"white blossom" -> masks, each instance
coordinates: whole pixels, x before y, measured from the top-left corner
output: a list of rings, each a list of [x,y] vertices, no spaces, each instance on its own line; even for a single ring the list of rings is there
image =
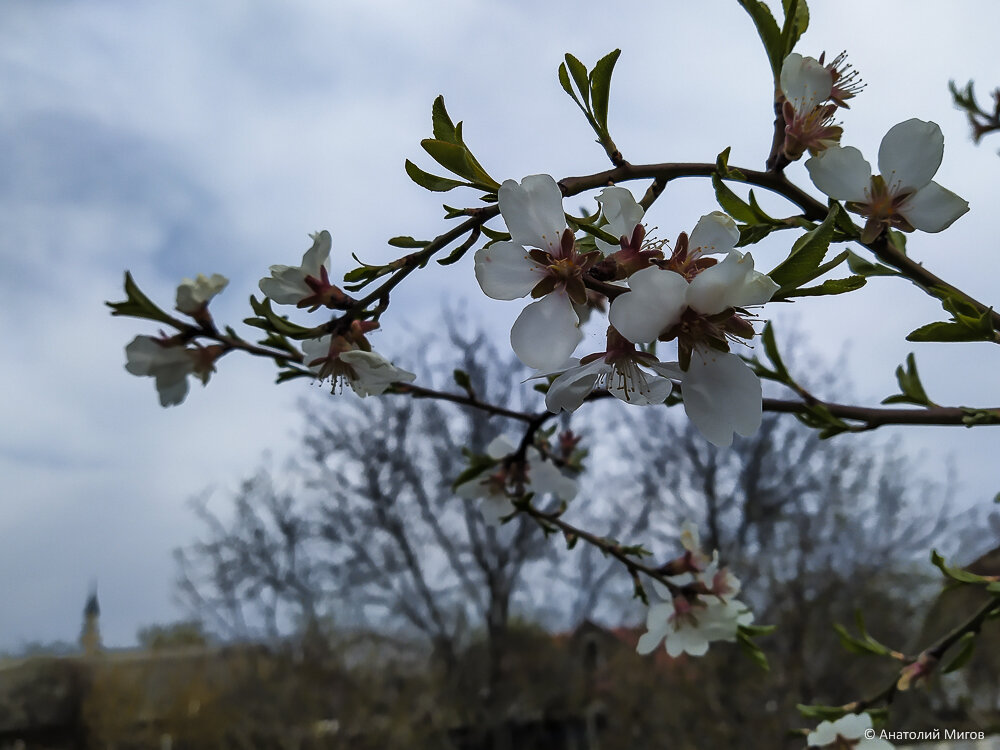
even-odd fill
[[[328,274],[328,261],[333,239],[328,231],[324,230],[311,235],[313,243],[303,256],[302,263],[298,266],[274,265],[270,267],[271,276],[260,280],[259,287],[263,294],[277,304],[298,305],[315,294],[315,286],[310,286],[306,279],[320,280],[326,279]]]
[[[582,255],[576,252],[574,237],[566,225],[560,189],[550,175],[531,175],[521,181],[507,180],[498,190],[499,207],[512,238],[511,242],[496,242],[478,251],[475,256],[476,277],[485,294],[495,299],[512,300],[531,294],[538,299],[523,310],[511,330],[511,345],[516,355],[528,366],[541,370],[551,369],[568,360],[581,339],[580,320],[573,303],[586,304],[586,294],[583,276],[598,254]]]
[[[487,525],[499,526],[503,518],[512,514],[515,510],[511,497],[506,470],[493,473],[488,472],[462,483],[456,489],[456,494],[465,499],[481,501],[479,506]],[[539,495],[552,495],[563,501],[570,501],[577,492],[576,480],[562,473],[552,462],[544,460],[540,452],[532,446],[528,448],[525,455],[524,480],[524,492]],[[487,447],[486,454],[498,462],[516,451],[515,444],[505,436],[497,436]]]
[[[136,336],[125,348],[127,360],[125,368],[132,375],[154,377],[161,405],[165,407],[182,403],[188,392],[187,376],[194,374],[201,378],[203,383],[207,383],[214,368],[212,364],[219,351],[219,347],[190,349],[180,345],[170,345],[152,336]]]
[[[858,149],[851,147],[832,148],[808,160],[805,165],[814,184],[829,197],[847,202],[847,208],[869,219],[862,237],[863,241],[873,241],[884,227],[894,227],[906,231],[919,230],[933,233],[942,231],[968,211],[968,202],[932,180],[943,159],[944,137],[937,123],[911,119],[892,126],[880,144],[878,163],[881,174],[873,177],[871,167]]]
[[[214,274],[209,278],[199,273],[194,280],[185,278],[177,288],[176,299],[176,309],[185,314],[192,315],[196,313],[214,297],[224,289],[229,282],[227,278],[219,274]]]
[[[893,745],[886,740],[872,736],[866,738],[866,732],[871,736],[872,722],[870,715],[866,713],[855,714],[850,713],[833,722],[829,721],[822,721],[814,731],[807,736],[807,743],[810,748],[826,748],[833,750],[849,746],[854,750],[892,750]]]
[[[362,398],[371,395],[382,395],[392,383],[411,382],[416,379],[415,374],[397,367],[378,353],[359,349],[340,338],[335,342],[333,336],[329,334],[318,339],[303,340],[302,347],[307,364],[321,380],[330,377],[336,384],[346,381],[355,393]]]

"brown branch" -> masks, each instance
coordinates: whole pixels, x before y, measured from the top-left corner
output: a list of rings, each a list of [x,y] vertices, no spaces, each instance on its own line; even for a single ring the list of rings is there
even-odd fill
[[[921,656],[911,662],[915,662],[922,657],[931,659],[935,663],[939,661],[947,651],[967,634],[972,633],[978,634],[982,626],[992,613],[1000,607],[1000,595],[994,597],[963,623],[955,628],[921,653]],[[897,685],[900,675],[908,667],[904,666],[894,677],[892,683],[878,693],[867,698],[847,704],[842,708],[853,713],[858,713],[883,702],[890,704],[898,691]]]
[[[891,425],[917,425],[966,426],[965,420],[972,414],[984,414],[976,424],[993,425],[1000,424],[1000,407],[985,409],[968,409],[960,407],[902,408],[883,408],[848,405],[816,400],[812,404],[801,401],[763,398],[763,410],[781,413],[808,413],[811,407],[818,405],[827,409],[832,415],[841,419],[862,422],[864,431],[882,426]]]
[[[565,197],[572,196],[584,191],[616,183],[640,179],[657,179],[665,186],[669,181],[685,177],[710,177],[716,173],[716,165],[711,163],[663,163],[639,165],[627,164],[592,175],[564,178],[559,184]],[[1000,313],[945,281],[892,246],[884,233],[871,244],[863,244],[880,260],[898,270],[920,288],[936,297],[943,291],[960,298],[977,309],[980,314],[989,312],[995,329],[1000,332]],[[739,169],[748,184],[764,188],[786,198],[802,209],[805,218],[818,222],[827,216],[828,207],[788,180],[783,172],[764,172],[756,170]]]
[[[493,404],[481,401],[469,395],[445,392],[408,383],[395,383],[390,393],[409,395],[418,398],[429,398],[451,402],[483,411],[491,415],[504,417],[533,424],[542,421],[554,415],[547,412],[536,414],[512,410]]]

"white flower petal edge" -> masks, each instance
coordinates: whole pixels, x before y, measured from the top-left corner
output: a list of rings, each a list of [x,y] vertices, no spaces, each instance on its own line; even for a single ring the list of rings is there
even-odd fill
[[[834,80],[830,71],[813,58],[791,53],[785,58],[780,75],[780,87],[785,97],[792,105],[797,115],[807,114],[830,97]]]
[[[499,209],[514,242],[527,247],[533,247],[553,252],[559,249],[561,237],[566,225],[562,204],[562,194],[554,178],[548,174],[526,176],[519,184],[513,180],[506,180],[498,191]]]
[[[937,233],[947,228],[959,218],[969,211],[969,203],[933,180],[905,200],[899,208],[900,214],[916,229],[930,233]]]
[[[609,321],[625,338],[634,343],[648,343],[656,340],[662,331],[676,324],[687,305],[686,299],[688,283],[679,273],[650,267],[632,274],[628,280],[631,291],[616,297],[610,308]]]
[[[349,379],[349,383],[356,394],[361,397],[383,394],[391,384],[399,382],[411,382],[416,379],[416,375],[397,367],[376,352],[359,350],[354,350],[341,353],[339,357],[340,361],[350,366],[357,376]]]
[[[944,139],[942,131],[936,123],[923,121],[914,118],[894,125],[881,140],[878,158],[879,170],[891,193],[896,194],[918,190],[928,184],[936,173],[943,159]]]
[[[608,187],[603,190],[597,199],[601,206],[604,217],[608,223],[607,230],[610,234],[618,238],[631,236],[635,228],[641,221],[645,211],[635,200],[631,192],[625,188],[615,187]],[[620,250],[620,245],[613,245],[599,238],[595,238],[596,245],[605,256]]]
[[[514,352],[523,363],[537,370],[551,370],[566,362],[584,336],[579,328],[579,320],[568,297],[563,293],[552,293],[529,305],[520,313],[511,330],[510,339]]]
[[[512,242],[496,242],[488,247],[480,248],[475,255],[475,274],[484,293],[491,298],[501,300],[511,300],[524,297],[544,278],[545,269],[531,259],[524,247]]]
[[[826,195],[837,200],[863,202],[867,199],[871,181],[871,167],[859,150],[853,147],[832,147],[807,160],[805,166],[814,184]]]
[[[689,238],[689,247],[692,254],[702,255],[707,254],[728,253],[733,250],[739,239],[739,231],[735,222],[731,217],[719,211],[715,211],[701,217],[696,225]]]
[[[185,278],[177,288],[176,297],[176,309],[185,314],[194,314],[227,286],[229,282],[227,278],[219,274],[214,274],[209,278],[199,273],[194,280]]]
[[[176,346],[166,347],[159,344],[152,336],[137,336],[125,348],[127,361],[124,368],[132,375],[154,377],[161,406],[170,406],[182,403],[188,392],[187,375],[194,373],[195,360],[184,347]]]
[[[297,305],[301,300],[307,298],[313,293],[309,286],[305,284],[305,278],[310,276],[316,278],[320,277],[322,268],[327,264],[332,244],[332,238],[327,229],[312,235],[313,244],[303,257],[301,265],[297,267],[274,265],[270,266],[271,277],[260,279],[259,288],[263,294],[277,304]]]
[[[743,436],[753,435],[759,427],[762,419],[762,390],[759,378],[736,354],[699,350],[694,351],[683,381],[683,400],[686,414],[705,438],[718,447],[731,446],[734,431]]]
[[[872,721],[870,715],[866,713],[859,714],[848,714],[833,722],[827,721],[821,722],[814,731],[807,736],[807,743],[809,747],[822,748],[832,747],[839,736],[849,741],[858,740],[854,745],[855,750],[892,750],[893,745],[886,740],[878,738],[866,738],[865,733],[872,728]]]

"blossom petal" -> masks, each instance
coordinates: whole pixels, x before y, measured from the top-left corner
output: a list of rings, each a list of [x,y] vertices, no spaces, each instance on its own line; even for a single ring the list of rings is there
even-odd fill
[[[839,200],[864,202],[867,198],[867,191],[871,183],[871,167],[859,150],[853,147],[832,147],[806,161],[805,165],[814,184],[829,197]]]
[[[944,138],[940,128],[936,123],[923,121],[914,118],[897,124],[888,131],[882,140],[879,151],[879,171],[893,195],[920,189],[929,183],[940,166],[943,156]]]
[[[654,651],[661,642],[666,634],[666,631],[649,631],[640,637],[636,648],[638,655],[646,655]]]
[[[486,452],[488,456],[496,460],[504,458],[514,452],[516,447],[514,443],[506,436],[501,435],[494,438],[486,447]]]
[[[575,497],[577,492],[577,483],[575,479],[564,474],[550,461],[545,461],[537,449],[531,448],[527,451],[528,465],[528,482],[525,490],[541,495],[552,494],[561,500],[568,501]]]
[[[607,229],[609,233],[616,237],[631,237],[633,231],[643,218],[644,210],[635,200],[631,192],[625,188],[617,187],[609,187],[604,189],[596,200],[601,204],[604,217],[608,223]],[[620,245],[613,245],[598,238],[594,238],[598,248],[606,255],[615,252],[620,249]]]
[[[581,406],[584,400],[593,390],[596,383],[602,372],[610,369],[609,365],[601,358],[582,366],[574,367],[565,371],[552,382],[546,394],[545,402],[549,411],[555,413],[562,411],[572,412]]]
[[[707,440],[719,447],[725,447],[731,444],[734,432],[747,437],[759,428],[762,417],[762,388],[757,376],[736,354],[699,350],[694,352],[683,382],[683,396],[685,411],[692,422]]]
[[[932,233],[940,232],[948,227],[969,210],[969,203],[956,194],[944,188],[933,180],[914,193],[900,205],[898,211],[915,229]]]
[[[480,248],[475,255],[475,274],[484,293],[493,299],[508,300],[520,298],[528,294],[545,275],[545,269],[533,261],[522,246],[512,242],[496,242],[488,247]]]
[[[733,249],[723,262],[710,267],[697,275],[690,283],[687,295],[688,306],[705,315],[713,315],[729,308],[737,306],[737,300],[749,274],[753,271],[752,259],[747,263],[742,253]]]
[[[689,248],[692,253],[704,254],[727,253],[734,248],[739,239],[739,231],[733,219],[722,212],[714,211],[701,217],[691,234],[689,240]]]
[[[306,275],[312,276],[317,278],[320,276],[321,268],[327,263],[331,249],[332,243],[332,238],[328,230],[323,230],[319,232],[311,235],[314,241],[312,246],[306,252],[303,257],[302,268]]]
[[[791,53],[785,58],[780,75],[780,87],[785,97],[792,105],[797,115],[803,115],[810,112],[821,103],[830,97],[833,84],[832,73],[813,58]]]
[[[566,294],[552,293],[527,306],[518,317],[511,330],[510,338],[513,351],[523,363],[537,370],[552,369],[564,363],[570,357],[583,336],[578,326],[578,318]]]
[[[207,303],[225,288],[229,282],[227,278],[219,274],[214,274],[209,278],[199,273],[194,280],[185,278],[177,288],[176,299],[176,310],[186,314],[193,314],[203,305]]]
[[[359,349],[344,352],[339,355],[340,361],[350,366],[357,376],[349,379],[349,383],[355,393],[361,397],[372,395],[382,395],[391,384],[399,382],[411,382],[416,379],[416,375],[395,366],[381,355],[373,351],[364,351]]]
[[[611,306],[609,316],[610,324],[632,343],[651,342],[657,339],[661,332],[677,323],[687,305],[686,299],[688,283],[680,274],[650,266],[631,275],[628,280],[631,291],[616,297]]]
[[[499,207],[513,241],[527,247],[533,247],[553,252],[559,249],[562,234],[566,226],[562,203],[562,194],[553,177],[544,174],[527,176],[519,184],[513,180],[506,180],[498,191]]]

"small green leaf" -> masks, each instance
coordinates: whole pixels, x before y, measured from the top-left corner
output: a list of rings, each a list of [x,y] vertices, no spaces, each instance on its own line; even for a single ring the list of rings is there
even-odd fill
[[[775,369],[775,373],[782,382],[792,382],[791,376],[783,362],[776,345],[772,324],[769,321],[765,326],[762,336],[762,341],[765,353]]]
[[[907,403],[929,407],[935,405],[928,397],[922,385],[915,361],[914,355],[910,353],[907,357],[905,367],[901,365],[897,367],[895,373],[901,392],[883,399],[882,404],[897,403]]]
[[[960,323],[941,321],[927,324],[916,329],[906,336],[906,341],[917,342],[957,342],[994,341],[992,331],[988,337]]]
[[[410,236],[397,236],[388,240],[388,244],[395,247],[414,249],[422,248],[429,244],[429,241],[417,240]]]
[[[857,275],[839,279],[833,279],[825,281],[818,286],[801,288],[796,289],[784,296],[784,298],[812,296],[817,296],[834,295],[846,293],[857,290],[866,284],[866,280],[864,276]]]
[[[967,632],[957,641],[958,651],[948,664],[941,669],[942,674],[946,674],[960,669],[968,663],[972,656],[975,648],[976,633],[971,632]]]
[[[616,49],[598,61],[589,76],[589,84],[592,94],[592,104],[594,117],[600,127],[606,132],[611,78],[614,67],[621,53],[621,49]]]
[[[126,294],[126,300],[119,302],[104,302],[112,311],[111,316],[122,316],[153,320],[173,326],[173,318],[143,294],[129,272],[126,270],[124,280],[124,290]]]
[[[409,160],[405,160],[405,170],[408,176],[418,185],[428,190],[436,192],[447,192],[457,187],[466,186],[471,186],[469,183],[439,176],[431,174],[422,170]]]
[[[558,76],[560,84],[566,93],[583,109],[583,107],[576,93],[574,92],[565,63],[560,63],[558,71]]]
[[[579,60],[571,54],[565,53],[565,62],[582,97],[584,105],[589,109],[590,85],[586,66]]]
[[[471,396],[473,396],[473,391],[469,374],[464,370],[456,368],[453,372],[453,378],[456,384]]]
[[[998,581],[998,576],[982,576],[974,574],[961,568],[953,567],[947,565],[944,558],[934,549],[931,554],[931,561],[944,575],[950,579],[961,583],[979,585],[989,585]]]
[[[723,181],[717,172],[712,175],[712,183],[715,190],[716,198],[721,208],[735,220],[749,224],[755,223],[755,217],[750,205],[736,195]]]
[[[874,276],[898,276],[899,272],[887,266],[870,262],[854,252],[848,251],[848,256],[847,260],[848,266],[853,273],[867,277]]]
[[[785,57],[792,52],[796,44],[808,27],[809,21],[809,13],[806,0],[782,0],[783,9],[785,14],[785,18],[781,34],[783,53]]]
[[[785,55],[782,43],[781,32],[769,8],[759,0],[737,0],[750,16],[764,45],[767,56],[774,76],[774,81],[778,80]]]
[[[762,650],[752,639],[748,634],[741,629],[737,635],[738,640],[741,647],[745,654],[749,656],[759,667],[765,671],[771,670],[766,656]]]
[[[451,119],[446,109],[443,96],[439,95],[434,101],[432,107],[432,131],[435,139],[455,143],[456,141],[456,128]]]
[[[840,208],[838,204],[834,203],[825,219],[813,229],[799,237],[793,245],[788,257],[767,275],[781,287],[776,296],[785,295],[802,284],[816,277],[816,273],[828,249],[834,233],[834,225]]]

